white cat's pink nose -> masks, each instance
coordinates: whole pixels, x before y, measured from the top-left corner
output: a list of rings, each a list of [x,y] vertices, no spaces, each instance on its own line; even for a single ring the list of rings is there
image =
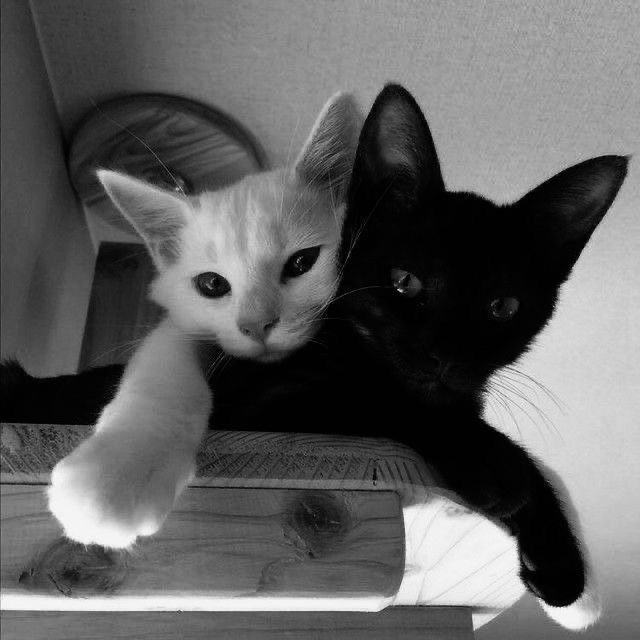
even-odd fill
[[[279,322],[279,316],[266,321],[264,319],[254,320],[242,320],[238,322],[238,328],[242,334],[255,340],[264,341],[270,332]]]

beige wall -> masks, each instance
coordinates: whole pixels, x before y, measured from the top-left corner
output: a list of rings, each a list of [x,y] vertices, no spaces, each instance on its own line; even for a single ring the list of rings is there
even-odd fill
[[[2,0],[2,68],[1,111],[2,124],[1,241],[2,274],[1,291],[1,335],[2,357],[16,356],[32,373],[47,374],[76,371],[92,274],[93,254],[83,217],[67,180],[59,123],[28,5],[24,0]]]
[[[449,186],[475,189],[499,199],[510,199],[557,170],[583,158],[609,152],[636,153],[640,152],[639,19],[637,0],[611,2],[519,0],[451,2],[234,0],[32,0],[58,109],[65,131],[96,101],[127,92],[164,91],[193,97],[227,110],[252,129],[276,162],[286,159],[290,147],[297,149],[326,97],[339,88],[355,89],[366,107],[386,80],[399,80],[413,90],[429,116]],[[640,345],[638,335],[640,300],[640,161],[636,159],[617,203],[592,240],[563,296],[556,319],[526,363],[526,370],[557,392],[567,407],[563,414],[542,398],[538,402],[551,416],[560,434],[520,416],[521,436],[531,450],[560,470],[574,494],[598,568],[609,613],[602,625],[582,638],[621,639],[632,629],[639,583],[640,428]],[[558,638],[570,636],[546,620],[532,601],[525,600],[480,633],[480,638]],[[507,423],[503,428],[517,438],[516,430]]]

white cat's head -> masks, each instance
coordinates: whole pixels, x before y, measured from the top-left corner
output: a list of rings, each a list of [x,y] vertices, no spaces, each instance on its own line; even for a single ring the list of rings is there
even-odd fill
[[[184,197],[114,171],[100,170],[98,176],[110,198],[144,239],[158,272],[151,286],[151,297],[166,310],[173,321],[186,334],[214,341],[229,355],[267,361],[279,359],[306,342],[318,328],[318,315],[334,294],[338,280],[336,256],[341,235],[345,194],[357,145],[361,122],[359,110],[350,95],[340,94],[330,100],[321,113],[294,167],[252,175],[225,189]]]

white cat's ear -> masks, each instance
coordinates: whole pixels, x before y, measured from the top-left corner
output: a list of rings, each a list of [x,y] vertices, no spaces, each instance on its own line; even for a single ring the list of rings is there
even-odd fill
[[[386,193],[397,191],[403,198],[421,193],[440,193],[444,188],[437,152],[426,120],[414,97],[400,85],[390,84],[385,86],[376,98],[363,127],[354,170],[354,178],[367,189],[384,186]]]
[[[362,114],[354,97],[347,93],[338,93],[328,100],[318,117],[306,142],[295,163],[296,172],[306,184],[330,192],[334,203],[338,203],[344,201],[350,178],[363,119]]]
[[[562,171],[528,193],[515,205],[538,231],[545,231],[546,243],[553,247],[553,253],[564,269],[571,268],[593,232],[613,202],[626,176],[629,157],[608,155],[590,159]]]
[[[190,209],[186,199],[137,179],[115,171],[107,170],[97,170],[97,176],[111,200],[144,240],[156,265],[160,268],[176,259],[179,233],[190,217]]]

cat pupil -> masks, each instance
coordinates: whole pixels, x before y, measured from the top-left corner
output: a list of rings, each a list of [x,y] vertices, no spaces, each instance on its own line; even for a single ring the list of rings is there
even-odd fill
[[[214,272],[205,272],[197,275],[194,279],[195,286],[200,294],[209,298],[218,298],[223,296],[231,291],[231,284],[222,276]]]
[[[414,297],[422,290],[423,286],[421,282],[416,276],[409,272],[398,268],[391,269],[392,286],[398,294],[411,298]]]
[[[282,275],[283,279],[294,278],[299,276],[309,271],[315,263],[319,255],[321,246],[317,246],[298,251],[289,258],[285,264]]]
[[[490,304],[490,313],[493,318],[500,321],[510,320],[515,315],[519,308],[519,301],[513,297],[501,297],[493,300]]]

